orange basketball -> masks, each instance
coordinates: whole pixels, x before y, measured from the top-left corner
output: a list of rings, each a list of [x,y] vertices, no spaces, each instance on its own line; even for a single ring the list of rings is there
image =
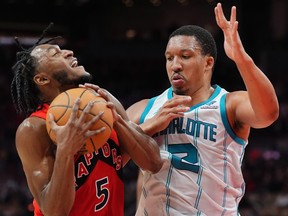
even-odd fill
[[[104,113],[99,121],[98,120],[90,130],[95,130],[106,126],[106,130],[90,138],[84,143],[80,153],[84,153],[93,152],[102,147],[106,142],[110,136],[113,126],[113,117],[111,109],[107,107],[107,101],[99,95],[92,89],[80,88],[74,88],[64,92],[60,94],[53,100],[48,109],[47,114],[52,113],[54,117],[55,122],[60,126],[65,125],[69,118],[75,101],[79,96],[80,100],[79,110],[77,116],[79,117],[87,105],[90,101],[94,101],[94,104],[89,113],[89,117],[87,118],[92,118],[100,112],[104,110]],[[46,127],[49,135],[53,142],[57,144],[55,136],[49,125],[48,117],[47,115],[46,122]]]

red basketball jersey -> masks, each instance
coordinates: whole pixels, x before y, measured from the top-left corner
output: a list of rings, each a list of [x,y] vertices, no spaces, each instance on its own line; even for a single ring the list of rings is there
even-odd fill
[[[122,158],[120,152],[119,144],[116,132],[113,129],[111,135],[106,143],[102,147],[102,148],[94,152],[75,156],[75,186],[76,194],[74,203],[69,216],[91,216],[95,215],[100,216],[124,216],[124,186],[122,172]],[[30,115],[46,119],[46,114],[49,106],[45,104],[41,109]],[[34,199],[33,204],[35,209],[33,214],[36,216],[43,216],[36,201]]]

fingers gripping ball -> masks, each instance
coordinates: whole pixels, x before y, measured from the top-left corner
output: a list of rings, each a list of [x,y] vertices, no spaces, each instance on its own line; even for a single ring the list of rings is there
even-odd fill
[[[106,142],[110,136],[113,126],[113,117],[111,109],[107,107],[107,101],[99,95],[92,89],[78,88],[73,88],[62,93],[57,96],[51,103],[47,112],[46,125],[47,130],[50,137],[55,144],[57,144],[55,135],[51,129],[49,123],[48,119],[48,114],[51,113],[53,114],[55,122],[60,126],[65,125],[69,118],[75,101],[79,96],[80,100],[80,103],[78,112],[76,117],[79,117],[87,105],[90,101],[94,101],[94,104],[89,113],[88,119],[91,119],[100,112],[105,111],[101,118],[94,125],[90,130],[96,130],[106,126],[106,130],[102,132],[87,139],[83,146],[79,152],[85,154],[83,153],[93,152],[102,147]]]

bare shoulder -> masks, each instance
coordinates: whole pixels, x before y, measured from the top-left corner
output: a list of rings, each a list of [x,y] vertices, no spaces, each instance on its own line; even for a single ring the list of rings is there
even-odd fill
[[[45,120],[37,117],[29,117],[25,119],[24,119],[22,123],[19,126],[17,130],[17,133],[21,133],[25,132],[32,130],[32,131],[36,130],[40,128],[44,125],[46,124]]]
[[[248,98],[248,94],[247,91],[232,91],[234,92],[230,92],[227,94],[226,101],[226,106],[228,105],[230,106],[226,108],[232,108],[236,106],[241,102],[247,99]]]
[[[26,160],[31,161],[28,163],[33,164],[33,160],[40,160],[46,154],[50,152],[52,153],[55,147],[48,135],[46,128],[46,120],[36,117],[28,117],[20,124],[16,132],[16,138],[15,140],[18,153],[23,163],[27,162]]]
[[[43,119],[36,117],[29,117],[25,119],[24,120],[19,126],[16,132],[16,137],[17,141],[22,141],[21,140],[21,138],[27,139],[30,138],[34,139],[35,137],[42,136],[46,133],[47,135],[46,126],[46,121]],[[20,137],[20,140],[19,139]]]
[[[150,99],[145,99],[141,100],[133,104],[129,107],[128,108],[126,111],[128,116],[130,120],[138,124],[140,119],[141,115],[143,112],[145,108],[146,107],[149,100]]]

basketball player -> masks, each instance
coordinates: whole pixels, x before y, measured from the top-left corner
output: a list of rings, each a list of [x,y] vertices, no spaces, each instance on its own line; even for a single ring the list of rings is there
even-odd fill
[[[124,187],[122,173],[122,168],[131,157],[142,169],[152,173],[156,172],[161,168],[162,164],[158,145],[152,138],[147,135],[135,124],[129,121],[126,112],[117,99],[107,91],[91,84],[86,84],[82,87],[91,88],[107,99],[114,115],[114,127],[110,138],[102,148],[92,153],[82,155],[77,153],[86,139],[96,134],[103,132],[104,128],[95,131],[90,130],[91,126],[101,118],[102,113],[97,114],[92,120],[87,120],[87,116],[92,106],[91,102],[78,118],[76,113],[79,108],[79,98],[74,104],[71,116],[66,125],[58,126],[54,121],[53,116],[49,116],[50,125],[56,136],[57,146],[51,141],[47,133],[45,120],[47,111],[52,100],[62,92],[91,80],[91,75],[79,64],[72,51],[60,49],[59,46],[51,44],[47,41],[42,43],[44,35],[38,41],[31,49],[24,49],[17,53],[17,61],[13,67],[14,77],[11,85],[12,95],[17,111],[28,116],[19,126],[16,133],[16,146],[27,180],[29,188],[34,198],[34,216],[50,216],[54,215],[61,216],[94,216],[118,216],[124,215]]]
[[[128,116],[141,126],[143,130],[157,141],[164,164],[159,172],[152,174],[142,170],[143,175],[141,195],[136,215],[168,215],[172,216],[187,215],[206,215],[210,216],[231,215],[239,215],[238,205],[244,194],[245,186],[241,170],[241,166],[245,148],[248,142],[250,128],[263,128],[272,124],[278,117],[278,101],[272,84],[260,69],[256,66],[251,58],[245,51],[238,34],[238,23],[236,19],[236,7],[232,7],[230,20],[226,20],[219,2],[215,8],[215,14],[217,23],[224,33],[224,46],[227,56],[235,62],[244,81],[247,91],[241,91],[229,92],[217,85],[211,85],[211,78],[216,59],[216,47],[215,42],[211,34],[201,27],[190,25],[180,27],[171,34],[165,52],[167,73],[171,86],[161,94],[150,99],[141,100],[127,109]]]

